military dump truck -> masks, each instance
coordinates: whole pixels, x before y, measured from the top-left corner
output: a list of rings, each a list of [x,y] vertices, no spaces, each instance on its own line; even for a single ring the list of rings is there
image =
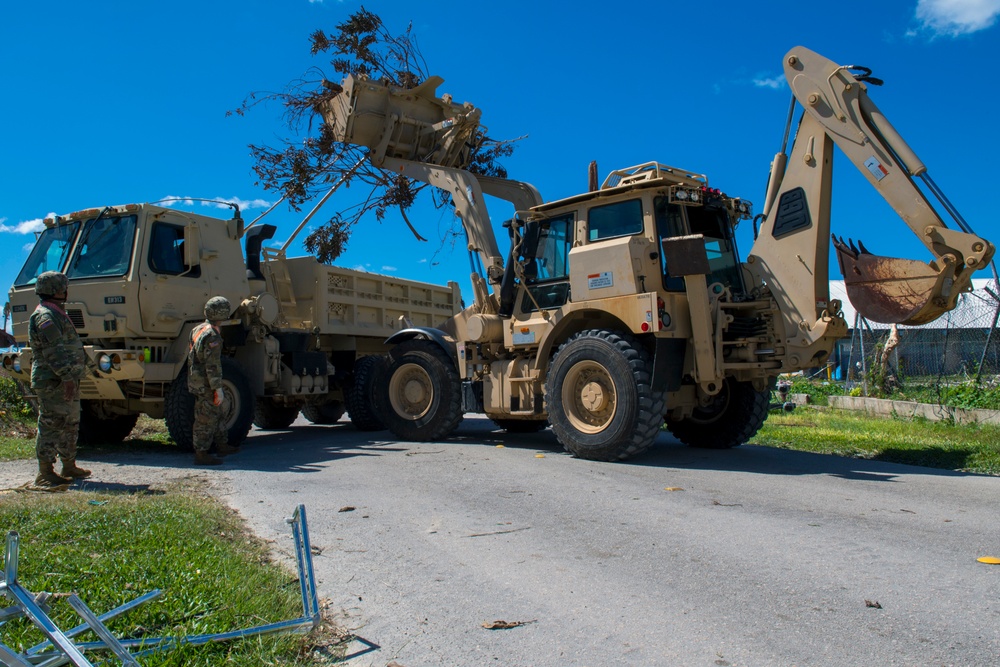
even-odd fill
[[[301,412],[313,423],[334,423],[347,411],[354,426],[366,431],[384,428],[368,399],[373,368],[388,349],[386,338],[410,326],[436,327],[462,309],[460,289],[454,282],[447,287],[322,265],[311,257],[286,258],[286,250],[306,220],[280,249],[263,246],[277,231],[272,224],[245,225],[237,206],[231,219],[219,219],[150,204],[132,204],[88,209],[48,219],[9,293],[14,338],[25,345],[28,319],[38,301],[32,286],[38,274],[48,270],[62,271],[70,278],[66,310],[99,371],[81,382],[81,441],[119,442],[130,433],[140,413],[164,419],[172,438],[182,447],[191,448],[194,398],[187,392],[186,369],[190,330],[202,320],[205,301],[216,294],[226,297],[235,308],[230,320],[222,323],[225,418],[231,445],[239,445],[254,422],[264,429],[286,428]],[[0,356],[3,368],[23,382],[30,378],[31,350],[26,348]]]
[[[710,186],[707,175],[654,162],[613,171],[599,187],[594,178],[588,192],[546,203],[531,184],[476,175],[464,168],[482,113],[475,107],[435,93],[442,80],[436,76],[409,90],[353,76],[344,79],[338,94],[315,108],[338,140],[368,148],[371,164],[449,192],[481,269],[472,275],[474,302],[440,327],[407,327],[385,341],[394,345],[374,384],[384,423],[401,439],[423,441],[448,438],[468,411],[481,411],[507,431],[528,432],[550,426],[565,449],[580,458],[622,460],[648,449],[664,423],[679,440],[698,447],[729,448],[745,443],[767,418],[770,388],[779,374],[821,365],[847,330],[839,302],[829,297],[830,200],[834,143],[860,170],[934,255],[929,263],[873,255],[862,246],[834,239],[851,302],[865,317],[884,322],[925,323],[955,307],[959,294],[970,289],[972,272],[989,264],[995,246],[974,234],[929,177],[924,166],[868,97],[870,70],[837,64],[799,46],[786,53],[783,67],[794,97],[804,109],[789,156],[785,152],[794,114],[790,112],[781,151],[773,162],[755,243],[745,260],[737,252],[734,227],[753,216],[751,203]],[[483,194],[511,203],[516,214],[504,224],[510,239],[509,251],[500,253]],[[949,229],[914,181],[919,176],[962,231]]]

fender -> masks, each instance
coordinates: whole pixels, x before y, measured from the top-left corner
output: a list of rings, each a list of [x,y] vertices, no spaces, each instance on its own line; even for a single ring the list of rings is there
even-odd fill
[[[418,339],[424,339],[433,341],[447,353],[449,357],[454,361],[457,355],[457,345],[455,340],[439,329],[428,327],[409,327],[393,334],[384,343],[388,345],[395,345],[409,340]]]

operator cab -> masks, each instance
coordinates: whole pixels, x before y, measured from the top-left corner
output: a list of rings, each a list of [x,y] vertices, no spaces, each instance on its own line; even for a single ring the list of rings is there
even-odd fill
[[[511,232],[513,250],[501,288],[501,317],[516,310],[526,313],[558,308],[568,303],[656,291],[685,292],[683,275],[671,268],[662,247],[665,239],[698,236],[706,254],[708,285],[719,283],[736,296],[746,293],[734,232],[736,222],[751,215],[751,204],[707,187],[707,177],[652,163],[614,172],[601,189],[532,208],[527,220],[515,219],[504,224]],[[659,272],[660,281],[648,279]],[[516,287],[524,287],[516,298]]]

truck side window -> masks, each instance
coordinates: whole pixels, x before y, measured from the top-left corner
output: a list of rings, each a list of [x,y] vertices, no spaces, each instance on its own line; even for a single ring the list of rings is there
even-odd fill
[[[591,208],[588,213],[588,240],[592,242],[605,239],[641,233],[643,228],[642,204],[640,198],[613,204]]]
[[[150,269],[155,273],[177,275],[187,272],[191,267],[184,265],[184,227],[163,223],[154,223],[152,230],[148,259]],[[200,276],[200,268],[195,266],[188,275],[192,277]]]
[[[569,297],[569,268],[568,264],[569,252],[572,245],[572,233],[574,216],[572,214],[540,222],[539,241],[533,257],[525,258],[525,283],[542,309],[558,307],[566,303]],[[534,302],[525,294],[521,306],[522,312],[531,312],[535,310]]]

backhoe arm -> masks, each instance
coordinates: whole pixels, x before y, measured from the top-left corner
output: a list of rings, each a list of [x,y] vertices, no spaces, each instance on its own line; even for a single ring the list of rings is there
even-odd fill
[[[801,46],[786,53],[783,68],[794,97],[805,110],[788,160],[783,151],[774,159],[764,209],[765,221],[752,253],[765,282],[800,292],[784,295],[792,310],[801,310],[806,302],[823,308],[828,298],[828,247],[833,143],[837,145],[935,256],[930,263],[871,255],[863,245],[833,239],[850,299],[860,313],[869,319],[887,323],[924,324],[955,308],[959,294],[970,290],[972,273],[990,262],[995,246],[973,232],[929,177],[927,169],[867,95],[867,74],[851,74],[860,68],[838,65]],[[963,231],[948,228],[915,182],[919,176]],[[807,313],[798,313],[804,321]]]

